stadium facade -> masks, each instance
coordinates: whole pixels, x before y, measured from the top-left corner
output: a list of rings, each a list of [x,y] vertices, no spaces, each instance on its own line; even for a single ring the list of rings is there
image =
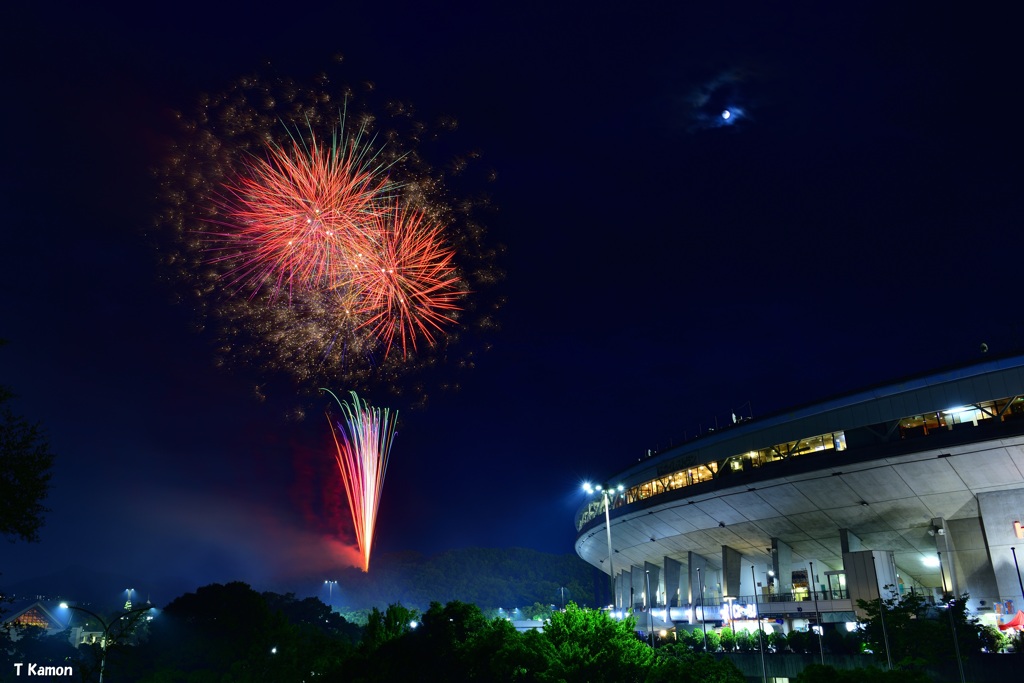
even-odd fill
[[[1024,356],[995,359],[893,383],[754,420],[744,420],[648,457],[604,483],[604,494],[592,498],[577,512],[577,554],[606,573],[614,569],[614,608],[644,610],[652,627],[748,621],[756,615],[781,630],[856,621],[859,601],[915,592],[935,601],[969,592],[969,608],[991,623],[1007,620],[1024,602],[1017,559],[1024,544]]]

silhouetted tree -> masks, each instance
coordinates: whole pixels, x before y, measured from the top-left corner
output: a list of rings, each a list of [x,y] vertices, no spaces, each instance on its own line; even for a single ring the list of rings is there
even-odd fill
[[[37,542],[47,509],[42,502],[48,493],[54,456],[39,425],[35,424],[16,414],[9,404],[14,395],[6,386],[0,385],[0,534],[12,541],[19,539],[29,542]],[[0,339],[0,346],[6,345],[6,341]]]

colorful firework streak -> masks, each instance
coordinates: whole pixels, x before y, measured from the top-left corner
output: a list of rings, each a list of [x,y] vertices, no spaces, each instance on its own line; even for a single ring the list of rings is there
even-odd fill
[[[423,149],[436,148],[455,125],[446,119],[433,129],[416,121],[404,105],[373,106],[351,89],[333,86],[326,75],[305,86],[283,77],[251,77],[240,80],[225,92],[202,98],[192,115],[177,114],[169,158],[158,172],[165,207],[156,221],[161,237],[169,227],[176,239],[156,242],[169,276],[174,278],[205,329],[216,336],[218,362],[268,370],[267,380],[282,372],[307,388],[338,381],[360,391],[386,390],[427,400],[423,372],[442,361],[459,369],[472,367],[485,334],[495,329],[495,311],[502,305],[492,286],[502,277],[495,265],[499,250],[487,244],[478,215],[487,203],[466,169],[476,167],[474,155],[455,158],[440,171],[425,162]]]
[[[343,482],[354,525],[357,544],[363,559],[363,571],[368,573],[377,515],[379,508],[388,459],[395,433],[397,411],[392,415],[388,409],[372,408],[353,391],[351,404],[342,401],[330,390],[321,388],[323,392],[330,394],[341,409],[342,419],[332,419],[331,414],[327,414],[336,448],[335,456]]]

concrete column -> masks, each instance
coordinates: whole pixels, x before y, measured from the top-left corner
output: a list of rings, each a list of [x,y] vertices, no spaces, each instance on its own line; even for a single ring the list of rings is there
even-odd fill
[[[644,568],[633,565],[631,575],[631,598],[629,604],[633,609],[639,609],[644,606],[644,602],[642,596],[645,590],[645,577]]]
[[[772,538],[772,568],[776,576],[778,593],[791,593],[793,589],[792,580],[792,551],[789,545],[777,538]]]
[[[651,595],[647,595],[646,604],[653,607],[660,606],[664,606],[664,599],[660,596],[661,582],[661,566],[646,561],[644,566],[645,578],[645,584],[643,589],[645,593],[649,584]]]
[[[722,546],[722,590],[724,596],[739,597],[741,589],[742,563],[742,554],[737,550],[727,546]]]
[[[691,551],[688,554],[688,562],[687,581],[689,588],[688,601],[694,611],[693,614],[696,615],[697,608],[702,604],[701,585],[702,580],[706,589],[709,578],[708,575],[709,566],[706,558]],[[706,591],[703,597],[705,601],[708,596]],[[700,569],[700,577],[698,578],[697,569]],[[695,616],[691,623],[697,623]]]
[[[1014,613],[1016,609],[1024,609],[1024,595],[1018,575],[1018,568],[1024,571],[1024,526],[1024,490],[1012,490],[981,493],[977,496],[981,521],[984,531],[983,537],[979,541],[984,540],[991,565],[994,596],[991,601],[1003,603],[1000,611]],[[967,589],[973,599],[987,599],[985,591],[976,586],[975,576],[971,575]],[[958,528],[955,536],[960,537]],[[1013,561],[1016,554],[1016,565]]]
[[[941,554],[942,564],[941,570],[946,591],[950,592],[953,596],[959,596],[961,592],[957,575],[953,539],[947,523],[943,517],[932,518],[932,527],[935,532],[934,536],[936,552]]]
[[[685,576],[682,571],[682,564],[678,561],[668,557],[664,557],[664,590],[666,595],[668,607],[677,607],[685,603],[687,599],[689,586],[688,582],[684,584]]]
[[[615,609],[620,610],[625,609],[629,602],[630,596],[631,576],[631,572],[627,572],[623,571],[618,574],[615,581],[616,590],[615,601],[614,600]]]
[[[860,538],[854,534],[850,529],[840,529],[841,552],[844,553],[858,552],[866,549],[863,544]]]

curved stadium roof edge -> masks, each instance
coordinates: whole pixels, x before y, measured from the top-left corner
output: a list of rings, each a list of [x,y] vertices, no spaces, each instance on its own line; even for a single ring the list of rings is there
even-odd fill
[[[609,479],[609,483],[631,486],[666,472],[715,461],[775,444],[815,435],[883,424],[926,412],[941,411],[986,400],[1024,394],[1024,355],[1011,355],[931,372],[859,390],[735,424],[652,455]]]

